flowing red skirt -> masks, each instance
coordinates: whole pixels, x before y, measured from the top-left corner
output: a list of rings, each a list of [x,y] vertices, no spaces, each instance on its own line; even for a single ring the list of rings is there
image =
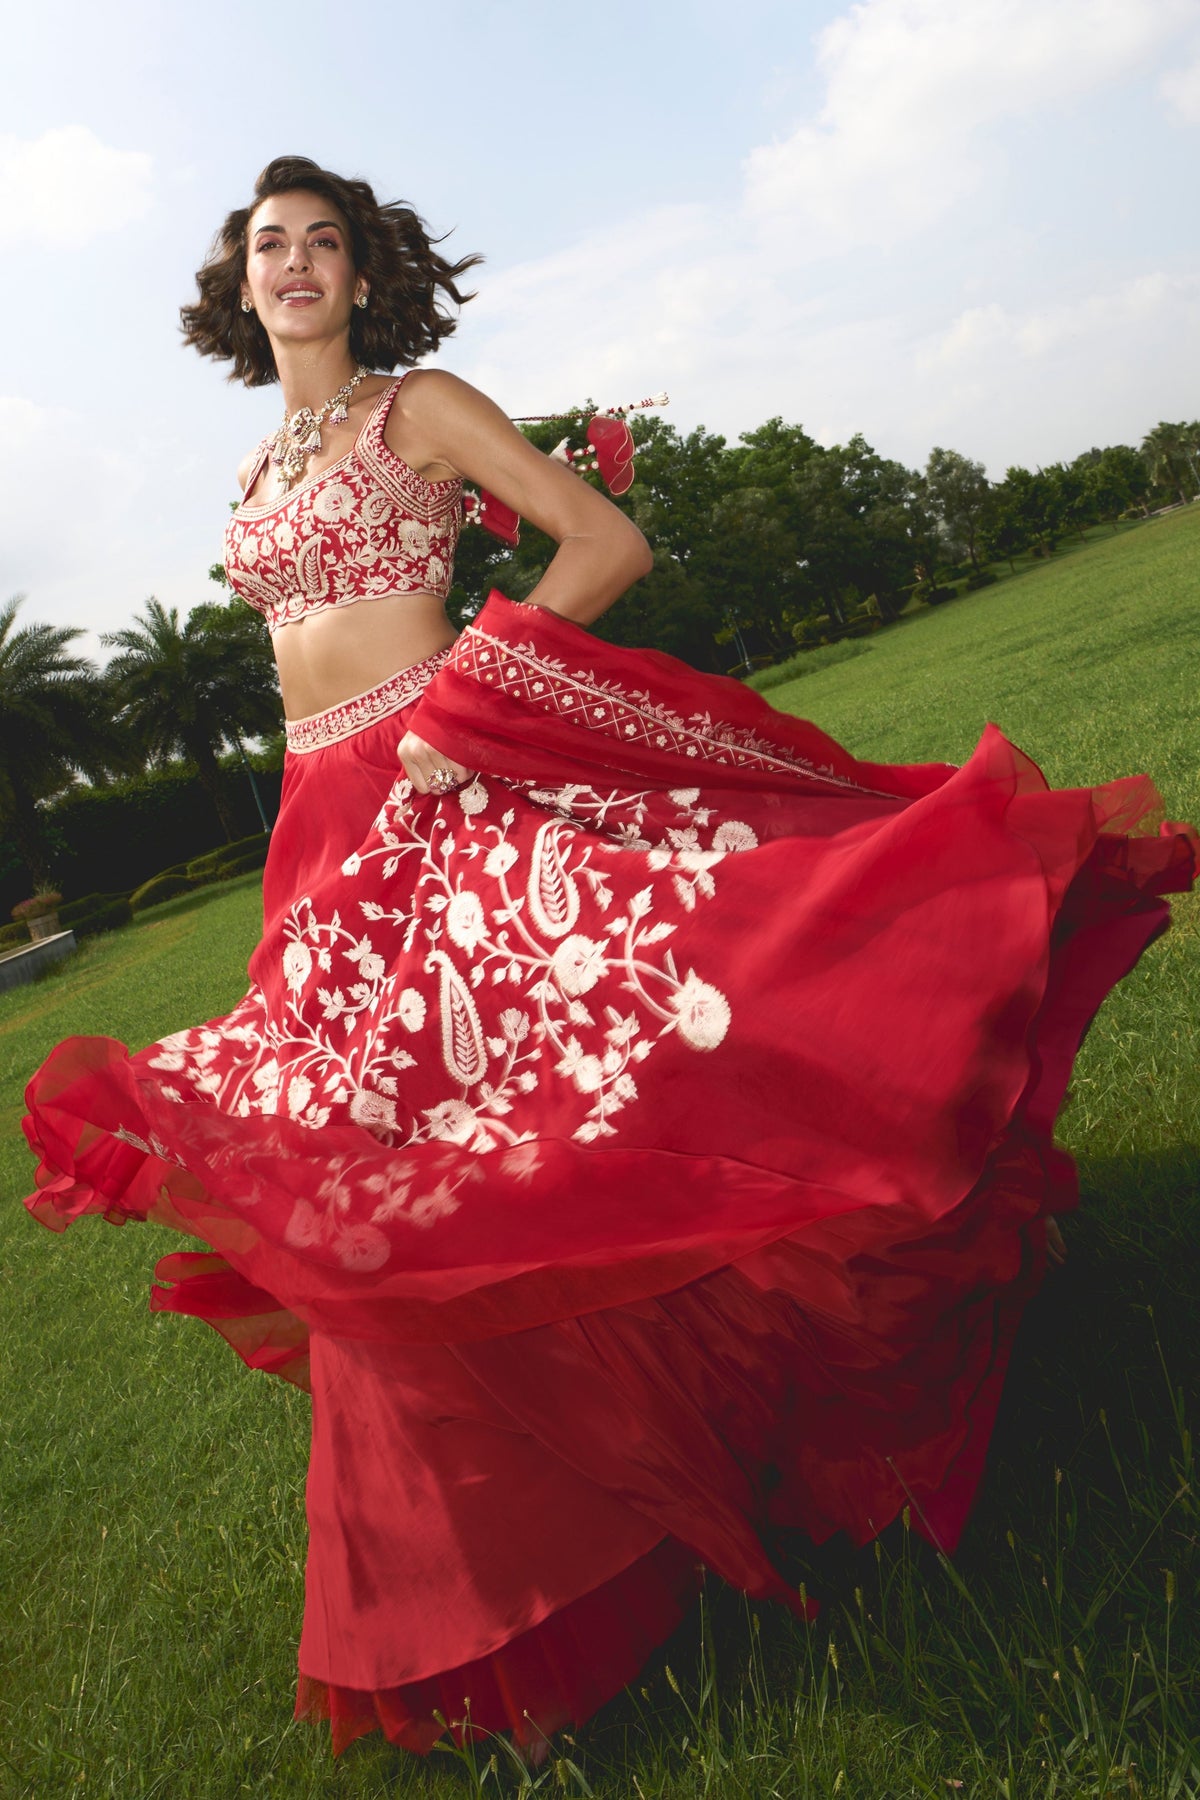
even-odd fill
[[[751,1594],[799,1603],[770,1556],[780,1526],[867,1540],[906,1506],[930,1539],[953,1548],[977,1487],[1018,1316],[1044,1271],[1045,1216],[1074,1204],[1075,1170],[1050,1135],[1082,1033],[1107,992],[1168,922],[1164,894],[1191,884],[1197,840],[1185,827],[1158,827],[1156,791],[1143,777],[1059,793],[992,727],[963,768],[871,766],[733,682],[703,677],[664,656],[615,650],[551,614],[495,596],[450,653],[293,730],[249,993],[232,1014],[129,1055],[111,1039],[70,1039],[30,1083],[27,1134],[40,1159],[33,1214],[57,1230],[82,1213],[167,1220],[211,1248],[164,1258],[151,1305],[208,1319],[250,1364],[312,1387],[309,1550],[298,1710],[331,1718],[336,1746],[375,1726],[424,1751],[449,1720],[531,1736],[586,1717],[623,1686],[680,1619],[703,1564]],[[449,799],[415,797],[395,759],[406,726],[480,773]]]

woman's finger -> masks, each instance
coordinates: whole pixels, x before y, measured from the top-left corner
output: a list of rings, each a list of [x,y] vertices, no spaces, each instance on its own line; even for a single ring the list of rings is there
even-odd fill
[[[454,785],[458,786],[470,779],[472,773],[466,766],[443,754],[413,732],[407,732],[398,745],[398,755],[416,791],[423,795],[453,790],[447,785],[447,775],[453,778]]]

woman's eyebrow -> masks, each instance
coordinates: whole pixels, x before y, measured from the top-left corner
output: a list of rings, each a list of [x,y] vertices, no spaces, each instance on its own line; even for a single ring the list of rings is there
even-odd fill
[[[319,229],[331,227],[340,231],[342,227],[337,221],[329,220],[320,220],[306,226],[306,231],[310,232]],[[277,224],[263,224],[255,229],[255,235],[265,232],[273,232],[280,233],[284,232],[284,227]]]

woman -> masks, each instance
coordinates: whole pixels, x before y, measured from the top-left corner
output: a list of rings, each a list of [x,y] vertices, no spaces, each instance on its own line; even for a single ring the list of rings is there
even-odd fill
[[[1017,1318],[1044,1271],[1050,1215],[1074,1203],[1074,1169],[1050,1137],[1080,1037],[1101,998],[1168,922],[1163,894],[1190,884],[1196,840],[1181,827],[1135,836],[1158,802],[1142,777],[1058,794],[993,727],[964,768],[871,766],[733,683],[595,642],[581,630],[649,566],[641,534],[578,476],[536,454],[488,400],[444,372],[371,373],[417,360],[453,328],[439,303],[471,264],[440,259],[411,213],[295,157],[264,170],[251,208],[231,215],[184,319],[189,340],[253,384],[280,379],[288,421],[242,468],[245,496],[226,539],[230,582],[272,626],[288,723],[288,757],[248,995],[232,1014],[128,1056],[108,1039],[71,1039],[31,1083],[28,1135],[41,1157],[33,1213],[58,1230],[84,1211],[168,1221],[212,1249],[164,1258],[151,1305],[207,1318],[250,1363],[311,1387],[310,1538],[297,1711],[331,1718],[336,1749],[372,1727],[421,1752],[451,1723],[511,1732],[529,1752],[618,1692],[679,1620],[704,1565],[751,1593],[801,1605],[771,1557],[779,1529],[870,1539],[906,1504],[926,1536],[952,1549],[976,1490]],[[481,484],[560,544],[528,604],[493,597],[456,642],[444,616],[464,478]]]

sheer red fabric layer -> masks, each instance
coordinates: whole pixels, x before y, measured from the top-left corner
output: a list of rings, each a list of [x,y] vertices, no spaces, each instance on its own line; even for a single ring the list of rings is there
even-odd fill
[[[907,1503],[930,1538],[953,1547],[977,1486],[1017,1320],[1043,1272],[1045,1215],[1074,1204],[1074,1169],[1050,1137],[1080,1039],[1102,998],[1168,922],[1164,895],[1192,882],[1195,834],[1156,823],[1158,796],[1143,777],[1061,792],[991,726],[964,768],[871,766],[734,683],[703,677],[664,656],[615,650],[552,615],[494,597],[413,706],[288,762],[248,996],[231,1014],[130,1055],[109,1039],[68,1040],[30,1083],[27,1134],[41,1161],[31,1211],[57,1230],[83,1212],[166,1220],[212,1248],[163,1258],[151,1306],[204,1317],[252,1364],[312,1388],[314,1409],[300,1711],[331,1718],[337,1744],[375,1725],[424,1750],[447,1719],[527,1735],[584,1718],[625,1683],[674,1624],[699,1562],[751,1593],[797,1603],[770,1557],[779,1526],[869,1539]],[[450,799],[419,799],[398,772],[394,747],[408,725],[480,775]]]

